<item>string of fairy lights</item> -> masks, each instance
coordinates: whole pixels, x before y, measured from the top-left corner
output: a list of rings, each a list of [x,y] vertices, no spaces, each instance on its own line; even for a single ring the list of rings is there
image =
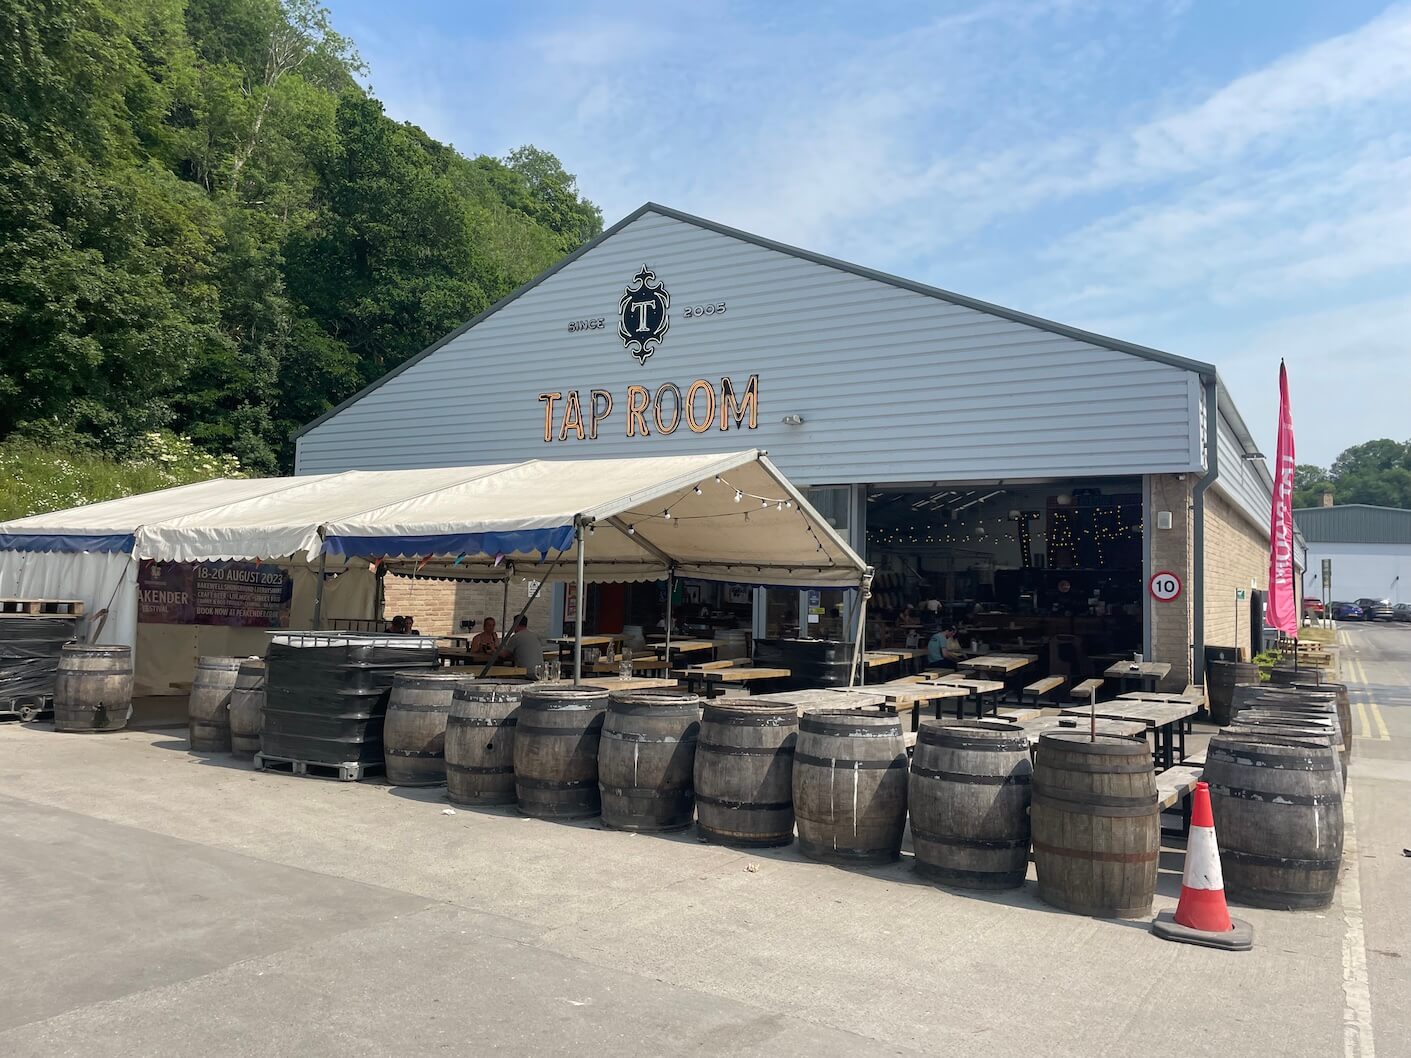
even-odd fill
[[[701,482],[658,511],[625,510],[620,517],[626,524],[626,534],[635,536],[639,527],[645,523],[660,522],[663,526],[676,525],[686,521],[713,520],[740,517],[744,523],[749,523],[751,514],[759,516],[771,511],[797,511],[818,553],[827,556],[829,566],[835,562],[815,532],[812,521],[801,511],[791,496],[769,496],[753,493],[729,481],[724,475],[713,475],[713,482]],[[704,494],[703,484],[717,486],[733,494],[733,502],[740,505],[740,510],[699,514],[676,514],[676,508]]]
[[[1081,507],[1049,508],[1046,528],[1043,532],[1047,553],[1051,556],[1061,553],[1074,554],[1084,541],[1093,541],[1097,566],[1105,567],[1114,546],[1139,542],[1144,530],[1140,504],[1120,503]],[[870,526],[867,533],[869,545],[887,547],[948,546],[981,550],[999,542],[1019,543],[1022,549],[1028,533],[1017,531],[989,531],[982,517],[972,527],[950,526],[943,528],[932,526]],[[1128,511],[1137,511],[1135,520],[1128,520]]]

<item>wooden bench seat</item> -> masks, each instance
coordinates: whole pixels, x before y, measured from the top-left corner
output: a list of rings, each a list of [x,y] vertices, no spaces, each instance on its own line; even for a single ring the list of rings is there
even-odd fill
[[[1104,685],[1105,681],[1099,678],[1085,680],[1074,686],[1070,692],[1073,699],[1080,699],[1091,703],[1096,702],[1098,693]]]
[[[1156,775],[1156,783],[1159,807],[1163,811],[1173,808],[1193,793],[1203,771],[1202,767],[1185,764],[1166,769]]]
[[[1042,715],[1042,711],[1036,708],[1022,707],[1004,707],[997,709],[993,715],[997,718],[1019,723],[1036,719]]]
[[[1064,686],[1066,679],[1061,676],[1051,676],[1039,679],[1023,687],[1019,695],[1020,704],[1024,704],[1026,694],[1031,696],[1033,705],[1038,706],[1044,696],[1055,692]]]

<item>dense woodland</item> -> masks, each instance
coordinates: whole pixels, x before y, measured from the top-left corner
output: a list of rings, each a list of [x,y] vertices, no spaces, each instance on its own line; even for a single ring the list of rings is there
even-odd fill
[[[238,465],[251,474],[290,469],[292,431],[484,308],[601,230],[601,215],[551,153],[526,146],[504,158],[468,157],[410,125],[394,122],[361,83],[365,71],[354,47],[311,0],[6,0],[0,7],[0,440],[29,460],[43,451],[141,461],[153,447],[197,467]]]

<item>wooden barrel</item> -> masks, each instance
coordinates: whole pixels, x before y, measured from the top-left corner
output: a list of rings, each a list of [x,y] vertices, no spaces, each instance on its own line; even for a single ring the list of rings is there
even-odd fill
[[[1340,735],[1330,718],[1309,717],[1301,718],[1287,714],[1265,715],[1256,710],[1246,710],[1225,730],[1233,736],[1257,735],[1267,735],[1311,741],[1334,750],[1341,789],[1345,790],[1348,778],[1346,753],[1342,751]]]
[[[238,757],[251,758],[260,748],[260,735],[263,725],[263,714],[265,699],[265,664],[263,658],[251,657],[242,660],[230,695],[229,716],[231,752]]]
[[[1277,662],[1270,670],[1270,683],[1277,685],[1291,685],[1298,684],[1318,686],[1322,684],[1322,675],[1321,670],[1305,664],[1295,668],[1292,661]]]
[[[190,748],[194,752],[230,752],[232,748],[229,710],[232,694],[243,658],[223,656],[202,656],[198,660],[188,706]]]
[[[598,755],[600,738],[609,691],[601,687],[542,687],[530,685],[524,692],[514,743],[513,760],[517,805],[523,814],[539,818],[570,819],[598,816],[602,810],[598,782]]]
[[[1350,753],[1353,748],[1353,736],[1349,695],[1347,685],[1343,683],[1294,681],[1287,686],[1291,689],[1328,693],[1333,695],[1344,741],[1344,749]],[[1299,670],[1301,675],[1304,670]]]
[[[1211,661],[1207,666],[1207,687],[1208,703],[1211,721],[1221,727],[1230,723],[1234,688],[1238,685],[1257,685],[1261,682],[1258,667],[1250,663],[1234,661]]]
[[[911,763],[908,801],[917,874],[956,887],[992,890],[1022,886],[1027,872],[1030,837],[1029,812],[1032,770],[1028,741],[1021,732],[996,730],[931,720],[921,724]]]
[[[792,797],[793,762],[800,718],[794,705],[764,705],[737,699],[704,703],[696,751],[694,777],[698,833],[709,842],[741,847],[783,847],[793,842],[795,821]]]
[[[1031,812],[1031,826],[1039,896],[1047,903],[1071,912],[1102,917],[1134,918],[1149,915],[1155,891],[1159,849],[1159,815],[1151,753],[1145,741],[1100,735],[1093,742],[1086,731],[1047,732],[1040,737],[1034,766]]]
[[[446,722],[445,751],[447,797],[452,803],[468,805],[498,805],[516,803],[513,760],[516,729],[525,684],[471,679],[456,687]]]
[[[858,710],[820,709],[807,711],[801,719],[795,755],[792,790],[801,852],[821,862],[848,864],[876,864],[898,860],[906,819],[907,791],[907,760],[900,722],[893,708],[872,707]]]
[[[446,782],[444,747],[447,719],[455,689],[470,677],[453,669],[401,670],[394,674],[382,734],[386,779],[393,785],[414,787],[440,785]]]
[[[133,674],[131,650],[128,646],[106,646],[70,643],[63,646],[58,664],[54,694],[54,722],[56,731],[87,733],[121,730],[127,724],[132,712]]]
[[[603,723],[598,759],[598,771],[602,821],[613,829],[648,832],[681,829],[690,825],[694,812],[693,774],[702,707],[698,694],[663,689],[617,692],[610,697]]]
[[[1203,776],[1209,786],[1226,893],[1233,899],[1258,906],[1281,909],[1324,908],[1331,903],[1341,860],[1343,841],[1343,798],[1334,751],[1325,742],[1260,733],[1217,734],[1210,742]]]

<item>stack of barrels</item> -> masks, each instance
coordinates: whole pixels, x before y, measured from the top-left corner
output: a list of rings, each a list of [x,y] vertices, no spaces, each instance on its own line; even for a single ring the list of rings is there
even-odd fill
[[[1345,687],[1334,685],[1246,685],[1235,687],[1232,724],[1210,742],[1204,776],[1209,785],[1226,889],[1231,898],[1257,906],[1284,909],[1324,908],[1331,903],[1340,867],[1344,838],[1343,803],[1347,762],[1353,742]]]

